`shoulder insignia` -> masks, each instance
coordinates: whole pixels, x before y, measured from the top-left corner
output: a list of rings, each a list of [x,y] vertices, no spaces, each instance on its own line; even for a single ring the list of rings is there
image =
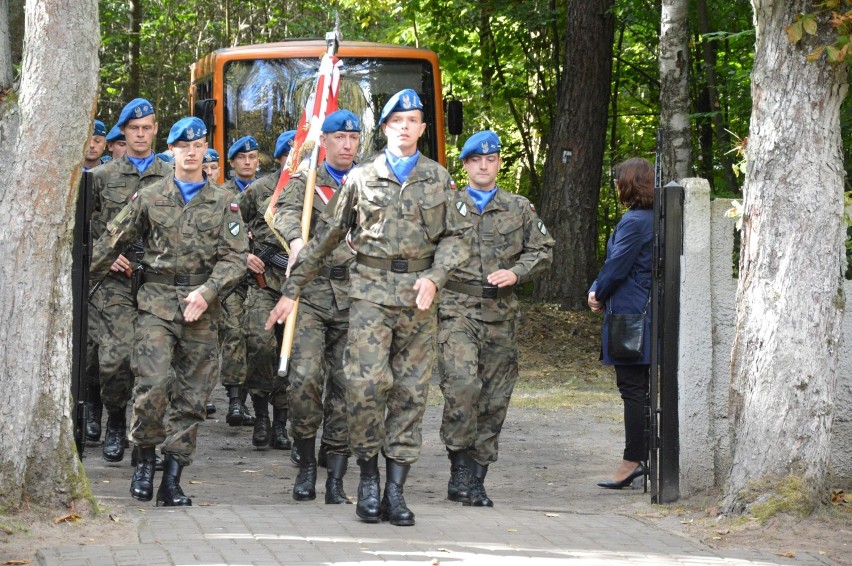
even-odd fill
[[[301,176],[301,171],[297,171],[289,174],[289,178],[291,179],[295,179]]]
[[[542,235],[547,235],[547,233],[548,233],[546,228],[541,220],[539,220],[537,224],[537,226]]]
[[[135,201],[137,199],[138,195],[138,190],[136,193],[135,191],[131,198],[131,201]]]
[[[347,177],[345,174],[341,179],[340,183],[339,184],[341,187],[346,183]]]
[[[535,207],[530,201],[529,206],[531,211],[535,213],[536,211]]]
[[[238,222],[233,221],[228,223],[228,229],[230,233],[234,236],[235,236],[239,235],[240,231],[240,226],[239,222]]]
[[[457,186],[454,180],[451,179],[450,181],[450,185],[451,189],[456,190],[457,190]]]
[[[460,214],[464,217],[466,217],[468,210],[467,206],[466,205],[463,201],[457,201],[456,206],[457,209]]]
[[[231,202],[230,205],[230,210],[233,212],[239,211],[239,207],[237,203]]]

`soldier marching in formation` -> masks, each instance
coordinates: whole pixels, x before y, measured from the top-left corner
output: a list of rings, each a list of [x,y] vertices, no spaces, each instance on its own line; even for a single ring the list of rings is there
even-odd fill
[[[438,377],[445,402],[440,434],[451,462],[447,498],[472,506],[493,507],[483,484],[489,465],[496,461],[498,441],[518,372],[516,331],[519,309],[514,290],[550,266],[553,241],[528,200],[495,186],[501,163],[499,136],[487,129],[466,140],[460,158],[470,182],[459,192],[447,171],[417,150],[426,127],[423,105],[416,91],[407,88],[390,97],[378,120],[388,142],[384,149],[356,168],[361,132],[360,118],[344,109],[325,117],[320,142],[327,156],[318,166],[308,242],[301,239],[307,174],[289,174],[285,165],[296,131],[280,134],[273,154],[281,169],[255,182],[259,146],[252,135],[237,140],[227,151],[234,177],[219,187],[219,153],[207,147],[205,125],[197,118],[183,118],[170,129],[168,143],[175,165],[156,159],[153,147],[157,124],[153,106],[144,99],[132,100],[106,138],[116,159],[95,169],[95,211],[92,224],[96,242],[90,273],[93,283],[88,374],[109,414],[103,456],[112,463],[122,460],[127,434],[125,406],[134,393],[129,439],[136,445],[130,495],[145,502],[152,499],[158,443],[165,458],[157,505],[192,505],[180,486],[181,470],[192,462],[198,427],[217,377],[228,392],[229,405],[225,420],[230,426],[253,424],[252,443],[257,448],[291,449],[286,424],[289,417],[293,439],[291,459],[300,467],[291,494],[296,501],[315,500],[318,459],[315,440],[322,426],[320,457],[327,458],[325,504],[352,504],[342,487],[349,456],[355,455],[360,471],[355,515],[364,521],[413,526],[415,519],[403,496],[410,467],[420,457],[422,420],[432,370]],[[277,376],[280,328],[298,298],[301,302],[287,377]],[[287,181],[275,207],[274,234],[264,217],[276,186]],[[93,397],[86,437],[99,438],[100,417]],[[246,392],[250,391],[257,416],[254,420],[245,407]],[[384,455],[386,480],[381,490],[378,454]],[[144,271],[140,289],[126,275]]]

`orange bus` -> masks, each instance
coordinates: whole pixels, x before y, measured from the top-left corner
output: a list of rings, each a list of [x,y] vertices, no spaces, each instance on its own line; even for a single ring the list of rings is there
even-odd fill
[[[295,128],[313,87],[321,59],[327,48],[325,40],[291,40],[282,42],[221,49],[211,53],[191,66],[190,104],[191,112],[205,121],[209,132],[209,142],[221,155],[221,181],[229,177],[230,168],[226,158],[227,147],[242,136],[251,135],[257,139],[260,149],[260,175],[273,170],[275,165],[271,157],[279,133]],[[342,61],[338,106],[360,115],[362,122],[361,160],[384,147],[384,138],[377,124],[381,109],[390,96],[405,88],[413,88],[421,97],[428,129],[419,142],[420,152],[445,165],[445,120],[440,71],[436,54],[430,50],[374,43],[342,41],[336,54]],[[461,105],[454,100],[450,105],[451,134],[461,133]]]

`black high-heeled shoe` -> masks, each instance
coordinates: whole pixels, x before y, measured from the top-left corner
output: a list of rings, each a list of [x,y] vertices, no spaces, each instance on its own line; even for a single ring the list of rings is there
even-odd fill
[[[608,480],[602,481],[597,483],[597,486],[609,489],[622,489],[628,486],[637,478],[646,475],[647,471],[644,465],[640,462],[636,467],[625,479],[617,482],[616,481]]]

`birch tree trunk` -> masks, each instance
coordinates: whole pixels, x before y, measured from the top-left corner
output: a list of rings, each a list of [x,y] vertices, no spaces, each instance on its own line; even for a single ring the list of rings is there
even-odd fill
[[[660,92],[660,126],[662,130],[662,180],[663,186],[670,181],[690,177],[692,163],[691,126],[690,118],[691,104],[689,93],[689,31],[688,4],[686,0],[662,0],[661,5],[660,53],[659,62],[661,87]]]
[[[800,46],[790,44],[784,31],[798,13],[814,9],[812,1],[752,0],[756,27],[756,44],[752,83],[753,106],[747,151],[748,163],[745,194],[736,335],[732,353],[732,379],[730,409],[734,428],[733,461],[722,508],[727,513],[756,512],[761,504],[785,502],[795,492],[797,511],[807,513],[826,496],[834,397],[845,298],[842,283],[845,225],[843,219],[843,160],[841,151],[840,106],[846,92],[846,68],[825,62],[808,63],[804,57],[816,44]],[[823,44],[829,41],[826,35],[814,40]]]
[[[90,493],[74,444],[70,392],[71,342],[71,252],[74,211],[82,157],[91,131],[97,90],[99,33],[97,0],[27,0],[24,48],[20,90],[0,104],[0,178],[5,179],[0,189],[0,321],[0,387],[5,402],[0,403],[0,508],[15,509],[24,501],[48,505],[67,504]]]

